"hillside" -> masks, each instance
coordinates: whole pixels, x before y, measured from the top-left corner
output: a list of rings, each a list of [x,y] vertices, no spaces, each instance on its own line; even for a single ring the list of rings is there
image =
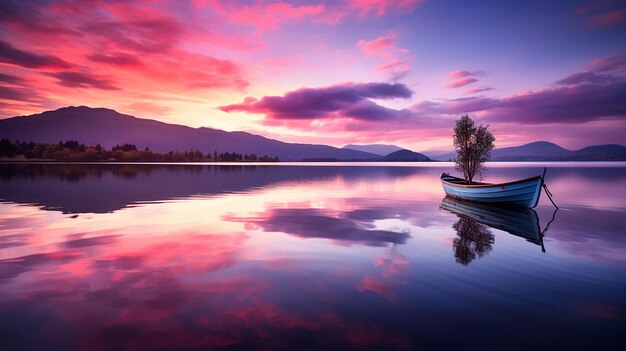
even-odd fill
[[[16,117],[0,120],[0,137],[15,140],[56,143],[61,140],[75,140],[93,145],[100,144],[105,147],[109,148],[117,144],[131,143],[142,149],[147,147],[155,151],[165,152],[171,150],[181,150],[198,149],[206,153],[215,151],[222,152],[255,153],[259,155],[277,156],[281,161],[322,158],[342,160],[367,160],[380,159],[379,155],[348,149],[341,149],[325,145],[287,143],[244,132],[227,132],[222,130],[207,128],[193,128],[181,125],[170,124],[148,119],[143,119],[119,113],[110,109],[81,107],[66,107],[33,115]]]
[[[404,149],[395,145],[379,144],[358,145],[354,144],[348,144],[341,149],[347,149],[359,151],[366,152],[374,154],[381,156],[385,156],[393,152],[399,151]]]
[[[383,160],[388,161],[404,162],[408,161],[415,162],[423,162],[432,161],[428,157],[420,153],[415,152],[408,150],[402,149],[404,150],[399,150],[391,153],[385,156]]]

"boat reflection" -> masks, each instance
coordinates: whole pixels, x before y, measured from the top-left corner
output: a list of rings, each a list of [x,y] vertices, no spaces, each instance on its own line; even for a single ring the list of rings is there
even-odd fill
[[[460,218],[453,226],[459,237],[453,243],[458,263],[467,264],[477,256],[481,257],[489,252],[493,243],[493,235],[488,227],[501,230],[523,238],[530,242],[540,246],[543,252],[545,252],[543,237],[557,214],[555,210],[550,221],[542,231],[537,213],[533,209],[516,206],[493,205],[481,203],[475,203],[457,200],[446,196],[441,203],[440,208],[456,214]]]

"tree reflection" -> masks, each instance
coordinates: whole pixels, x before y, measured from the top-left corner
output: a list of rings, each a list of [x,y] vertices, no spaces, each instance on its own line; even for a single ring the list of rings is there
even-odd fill
[[[457,232],[458,238],[453,239],[453,248],[456,262],[467,265],[477,257],[481,257],[489,253],[495,240],[493,235],[488,227],[473,220],[468,218],[459,216],[459,220],[451,226]]]

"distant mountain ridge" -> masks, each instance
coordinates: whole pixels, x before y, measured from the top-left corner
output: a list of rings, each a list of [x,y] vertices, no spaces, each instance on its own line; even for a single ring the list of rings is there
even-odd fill
[[[281,161],[311,159],[360,160],[380,160],[381,156],[370,153],[321,145],[287,143],[244,132],[227,132],[222,130],[207,128],[194,128],[126,115],[110,109],[81,106],[77,107],[72,106],[33,115],[16,117],[0,120],[0,137],[13,140],[55,143],[61,140],[76,140],[91,145],[99,144],[109,148],[117,144],[131,143],[142,149],[147,147],[155,151],[166,152],[170,150],[181,150],[198,149],[205,153],[217,151],[222,152],[255,153],[259,155],[277,156]]]
[[[347,145],[342,148],[323,145],[288,143],[240,131],[232,132],[208,128],[195,128],[136,117],[119,113],[110,109],[71,106],[32,115],[0,119],[0,138],[7,138],[12,140],[56,143],[62,140],[76,140],[91,145],[100,144],[105,147],[109,148],[117,144],[131,143],[142,149],[147,147],[154,151],[165,152],[172,150],[184,151],[191,149],[198,149],[205,153],[216,151],[275,156],[282,161],[297,161],[304,160],[347,161],[351,160],[370,161],[405,161],[430,160],[427,156],[393,145],[376,144],[368,145]],[[492,161],[626,161],[626,146],[614,144],[589,146],[576,151],[568,150],[550,142],[540,141],[519,146],[496,149],[492,152]],[[433,160],[446,161],[456,157],[455,152],[429,157]],[[386,155],[379,154],[390,150],[395,150]],[[362,148],[356,150],[349,147]]]
[[[375,154],[381,156],[385,156],[397,151],[404,150],[404,149],[400,147],[395,145],[381,144],[370,144],[364,145],[348,144],[341,149],[347,149],[360,151]]]
[[[491,161],[626,161],[626,147],[621,145],[611,144],[591,146],[578,150],[572,151],[550,142],[542,141],[538,141],[514,147],[509,147],[498,149],[493,149],[491,157]],[[434,157],[435,160],[445,161],[453,159],[456,155],[455,151]]]
[[[388,161],[405,162],[409,161],[410,162],[426,162],[432,160],[423,154],[411,151],[411,150],[402,149],[397,151],[396,151],[389,154],[384,157],[384,160]]]

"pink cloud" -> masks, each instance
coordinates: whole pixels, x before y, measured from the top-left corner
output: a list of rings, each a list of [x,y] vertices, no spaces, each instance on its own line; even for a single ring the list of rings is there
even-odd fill
[[[298,6],[294,6],[285,2],[274,2],[269,4],[261,3],[256,3],[252,5],[246,5],[242,7],[231,7],[222,3],[215,3],[216,7],[221,15],[224,15],[230,21],[240,24],[251,25],[260,30],[274,29],[285,23],[292,21],[299,21],[306,17],[313,17],[322,13],[325,7],[324,4]]]
[[[265,30],[277,28],[286,23],[307,20],[314,23],[321,23],[329,25],[335,25],[345,18],[356,17],[363,19],[371,15],[379,17],[391,12],[405,11],[414,7],[422,0],[403,0],[399,1],[377,0],[353,0],[346,2],[330,2],[320,1],[306,5],[296,6],[284,1],[247,3],[233,1],[229,2],[217,0],[213,1],[203,1],[197,0],[195,5],[202,9],[211,6],[221,16],[234,23],[253,26],[259,30]]]
[[[587,18],[587,23],[592,26],[597,27],[607,27],[614,26],[626,21],[626,9],[619,9],[606,12],[600,13],[595,14]]]
[[[83,29],[87,32],[99,38],[102,43],[105,47],[116,49],[124,49],[142,53],[159,52],[164,52],[175,47],[178,42],[183,36],[185,28],[180,22],[170,17],[163,17],[159,18],[149,18],[137,19],[129,21],[102,21],[87,25]]]
[[[390,11],[394,11],[403,10],[409,9],[417,5],[423,1],[421,0],[402,0],[398,1],[380,0],[352,0],[350,3],[350,7],[356,9],[361,17],[367,16],[372,13],[378,16],[382,16]]]
[[[467,71],[463,70],[457,70],[449,73],[448,76],[449,79],[460,79],[465,78],[471,76],[471,73]]]
[[[471,72],[464,70],[457,70],[451,72],[447,75],[448,81],[445,86],[447,88],[457,88],[462,87],[476,82],[479,80],[475,77],[481,76],[485,73],[481,71],[477,71]]]
[[[382,36],[373,40],[369,41],[362,39],[358,41],[356,46],[360,48],[366,55],[371,56],[381,54],[382,51],[387,50],[393,47],[395,43],[396,39],[395,35],[388,35],[386,36]]]
[[[374,71],[382,72],[391,76],[394,81],[401,79],[409,73],[411,69],[411,62],[413,58],[411,52],[407,49],[401,48],[395,45],[397,38],[395,34],[385,35],[369,41],[363,39],[359,40],[356,45],[367,57],[375,57],[383,61],[374,67]]]
[[[467,78],[458,79],[450,82],[446,84],[446,88],[456,88],[465,86],[473,83],[478,81],[479,80],[473,77],[465,77]]]
[[[134,105],[133,113],[141,114],[140,106],[146,107],[145,113],[152,115],[156,112],[145,100],[164,93],[174,99],[177,95],[194,96],[206,90],[240,90],[248,86],[247,72],[243,65],[228,59],[219,58],[194,49],[199,44],[234,49],[249,47],[246,40],[230,40],[239,34],[215,34],[215,27],[207,28],[195,17],[184,17],[179,8],[166,3],[137,3],[68,1],[48,3],[20,3],[10,2],[3,6],[0,27],[13,34],[0,43],[0,74],[15,78],[0,98],[4,111],[28,112],[38,109],[79,104],[93,104],[94,95],[88,90],[98,91],[99,100],[120,101],[119,107]],[[8,99],[26,95],[36,86],[37,93],[21,101]],[[76,95],[74,88],[80,88],[87,93]],[[45,28],[36,27],[42,23],[48,23]],[[230,45],[236,41],[240,44]]]

